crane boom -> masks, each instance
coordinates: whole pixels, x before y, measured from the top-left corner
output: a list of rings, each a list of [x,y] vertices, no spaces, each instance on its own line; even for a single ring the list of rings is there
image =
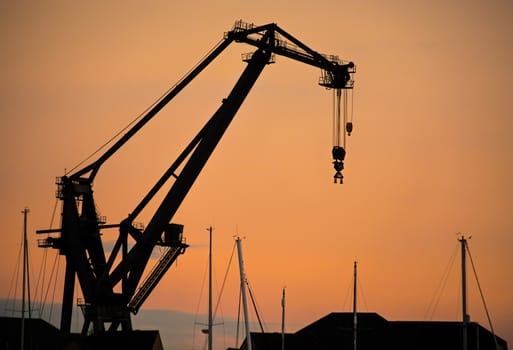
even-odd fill
[[[135,314],[171,265],[189,247],[182,239],[183,225],[172,224],[172,219],[266,65],[273,62],[273,55],[278,54],[320,68],[322,72],[319,84],[332,89],[352,89],[353,83],[351,75],[354,71],[354,63],[340,61],[338,57],[319,54],[274,24],[258,26],[238,21],[231,31],[225,33],[223,40],[196,66],[144,115],[104,153],[96,161],[73,173],[59,178],[57,196],[63,202],[61,229],[40,230],[36,233],[61,233],[58,237],[50,236],[40,242],[39,246],[56,248],[66,259],[66,269],[61,320],[61,331],[70,332],[75,277],[79,282],[85,300],[81,305],[84,316],[83,334],[132,329],[130,312]],[[246,43],[257,48],[255,52],[242,56],[247,65],[234,87],[218,109],[131,213],[118,224],[108,224],[98,215],[93,195],[93,181],[102,165],[126,143],[234,41]],[[139,227],[133,221],[172,177],[174,182],[145,228]],[[167,252],[152,271],[146,281],[140,282],[154,248],[158,245],[168,247]],[[109,255],[104,251],[100,231],[107,228],[119,228],[119,235]],[[129,237],[133,240],[129,246]]]

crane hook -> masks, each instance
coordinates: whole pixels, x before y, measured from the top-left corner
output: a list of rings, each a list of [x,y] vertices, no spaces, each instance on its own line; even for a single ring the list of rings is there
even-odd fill
[[[333,162],[334,168],[336,172],[334,176],[334,183],[337,183],[337,180],[341,185],[343,182],[343,178],[342,171],[344,168],[344,163],[343,163],[345,156],[346,152],[344,148],[340,146],[334,146],[332,150]]]

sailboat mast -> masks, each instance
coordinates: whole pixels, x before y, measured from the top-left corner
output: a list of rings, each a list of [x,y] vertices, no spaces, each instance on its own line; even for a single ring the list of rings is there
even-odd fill
[[[283,288],[282,293],[282,304],[281,302],[282,308],[282,315],[281,334],[281,349],[284,350],[285,348],[285,288]]]
[[[212,232],[213,230],[211,225],[207,230],[209,231],[209,289],[208,324],[208,350],[212,350],[213,348],[212,340],[213,336],[212,332],[213,328],[212,325],[213,321],[212,304]]]
[[[467,337],[467,325],[469,321],[469,317],[467,313],[467,292],[466,269],[466,247],[467,241],[463,235],[459,240],[461,244],[461,262],[462,284],[462,332],[463,350],[468,350]]]
[[[247,350],[252,350],[252,346],[250,334],[249,323],[249,316],[247,303],[246,288],[246,279],[244,269],[241,240],[240,237],[236,237],[236,241],[238,254],[239,266],[240,273],[241,291],[243,306],[245,324],[246,338]]]
[[[354,273],[353,294],[353,340],[354,350],[358,349],[357,348],[357,263],[358,262],[354,261]]]
[[[29,211],[28,207],[23,209],[22,214],[24,215],[23,236],[23,265],[22,280],[22,300],[21,323],[21,348],[24,349],[25,327],[25,299],[26,293],[28,300],[28,308],[29,320],[31,317],[30,290],[29,259],[28,249],[27,230],[27,218]]]

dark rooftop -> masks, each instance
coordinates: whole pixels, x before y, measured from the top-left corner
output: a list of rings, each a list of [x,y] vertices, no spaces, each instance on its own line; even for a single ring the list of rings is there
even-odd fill
[[[163,348],[159,332],[155,330],[146,331],[138,330],[127,332],[106,332],[99,335],[83,337],[78,334],[65,335],[57,328],[42,319],[25,319],[24,341],[26,349],[38,349],[95,350],[129,349],[146,350],[162,350]],[[0,317],[0,350],[13,349],[17,349],[21,348],[21,318]]]
[[[462,350],[462,322],[446,321],[388,321],[376,313],[357,313],[357,350],[364,350],[393,350]],[[294,333],[286,333],[284,341],[286,350],[306,350],[353,349],[353,313],[331,313]],[[468,350],[508,350],[507,342],[498,336],[494,337],[490,331],[474,322],[470,322],[467,328]],[[281,333],[252,333],[252,350],[282,350],[282,345]],[[241,345],[241,350],[246,350],[246,342]]]

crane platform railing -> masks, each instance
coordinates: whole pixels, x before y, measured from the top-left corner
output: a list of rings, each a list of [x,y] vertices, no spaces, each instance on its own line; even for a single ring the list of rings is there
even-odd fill
[[[172,264],[177,259],[179,255],[183,253],[188,245],[184,243],[181,243],[176,245],[166,247],[166,252],[161,257],[148,276],[129,303],[128,308],[132,313],[136,314],[143,303],[156,286]]]

